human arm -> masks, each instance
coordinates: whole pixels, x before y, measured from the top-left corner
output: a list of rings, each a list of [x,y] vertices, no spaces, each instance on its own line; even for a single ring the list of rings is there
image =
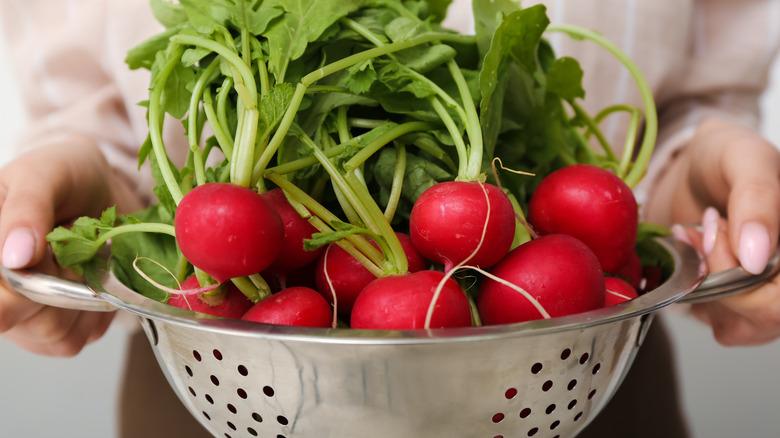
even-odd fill
[[[121,212],[136,210],[146,202],[129,170],[138,173],[135,156],[138,144],[129,133],[127,110],[120,91],[105,64],[104,36],[105,6],[97,7],[88,2],[57,3],[31,1],[22,3],[1,2],[10,64],[29,115],[29,122],[11,145],[19,150],[16,155],[0,172],[0,245],[3,265],[10,268],[30,267],[59,275],[68,275],[57,268],[47,249],[45,236],[56,225],[65,224],[82,215],[99,215],[104,208],[116,204]],[[71,356],[104,333],[113,314],[72,311],[40,305],[3,286],[0,290],[0,335],[30,351],[44,355]]]

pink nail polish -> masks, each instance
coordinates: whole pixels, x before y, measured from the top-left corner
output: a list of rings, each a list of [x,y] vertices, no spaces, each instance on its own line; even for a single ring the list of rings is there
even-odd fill
[[[2,264],[7,268],[12,269],[16,269],[24,267],[30,263],[33,257],[35,249],[35,238],[31,230],[24,228],[19,228],[10,232],[6,238],[2,252]]]
[[[716,243],[718,231],[718,222],[720,218],[719,214],[715,208],[709,207],[705,210],[702,219],[702,250],[705,255],[709,255],[712,251]]]
[[[748,222],[742,225],[740,235],[738,255],[741,264],[744,269],[750,273],[755,274],[760,274],[766,268],[770,255],[770,240],[768,231],[762,224],[755,222]]]

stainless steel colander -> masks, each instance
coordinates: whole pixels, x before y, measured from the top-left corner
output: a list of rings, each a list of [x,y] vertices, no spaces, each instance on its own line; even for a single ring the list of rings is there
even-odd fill
[[[124,287],[110,272],[101,271],[87,277],[88,286],[28,271],[2,271],[10,286],[37,301],[59,306],[92,310],[123,310],[138,315],[167,379],[187,408],[215,437],[325,438],[440,437],[498,438],[521,437],[574,437],[600,412],[617,389],[630,366],[654,316],[654,312],[673,302],[706,300],[749,289],[778,271],[777,254],[763,275],[751,276],[738,269],[706,276],[694,249],[670,238],[658,240],[674,260],[674,273],[661,287],[627,303],[572,316],[503,326],[438,330],[382,331],[294,328],[207,317],[153,301]]]

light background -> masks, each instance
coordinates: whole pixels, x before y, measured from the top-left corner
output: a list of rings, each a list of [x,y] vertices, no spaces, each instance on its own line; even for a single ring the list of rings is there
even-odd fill
[[[126,335],[122,326],[115,324],[104,337],[74,358],[66,359],[39,357],[20,350],[0,337],[0,437],[45,438],[60,436],[77,436],[81,438],[109,438],[115,436],[116,402],[118,383],[122,368]],[[676,307],[664,311],[670,324],[678,354],[684,401],[696,438],[730,438],[734,437],[767,438],[780,436],[780,416],[777,409],[780,404],[780,341],[760,347],[730,348],[719,346],[710,335],[709,329],[681,314]],[[13,151],[15,134],[24,128],[24,118],[2,48],[0,48],[0,163],[5,163]],[[780,143],[780,63],[773,71],[772,84],[762,102],[765,112],[764,134],[775,144]]]

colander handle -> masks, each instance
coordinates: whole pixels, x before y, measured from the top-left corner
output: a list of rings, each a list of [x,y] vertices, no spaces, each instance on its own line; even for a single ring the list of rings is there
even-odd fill
[[[38,303],[61,308],[90,311],[113,311],[117,308],[95,294],[87,285],[82,282],[66,279],[42,273],[32,270],[11,270],[4,267],[0,267],[3,278],[11,288],[27,298]]]
[[[757,275],[749,273],[740,267],[738,267],[715,273],[708,274],[698,288],[688,294],[678,302],[688,304],[712,301],[747,292],[757,288],[763,283],[772,278],[780,272],[780,250],[772,256],[763,272]]]

